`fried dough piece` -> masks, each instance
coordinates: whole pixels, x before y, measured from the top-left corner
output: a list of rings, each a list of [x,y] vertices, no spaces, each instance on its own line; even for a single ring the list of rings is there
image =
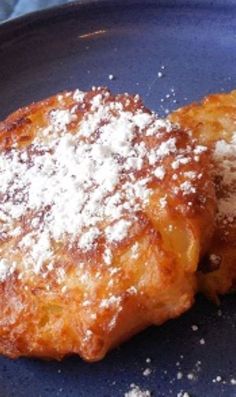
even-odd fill
[[[0,352],[10,357],[29,356],[60,359],[69,354],[78,354],[86,360],[93,361],[101,359],[109,349],[151,324],[160,324],[179,315],[191,306],[196,289],[196,271],[200,255],[204,253],[213,231],[215,212],[215,193],[209,172],[211,159],[206,148],[198,145],[187,135],[145,108],[138,96],[120,95],[114,96],[105,88],[94,89],[86,94],[79,91],[64,93],[17,111],[0,124],[0,172],[1,176],[0,209],[1,228],[0,295]]]
[[[219,294],[224,294],[235,290],[236,286],[236,90],[226,94],[219,94],[211,95],[203,99],[202,103],[189,105],[182,108],[171,114],[170,118],[173,122],[178,123],[180,127],[191,131],[193,137],[197,138],[201,144],[206,145],[212,149],[215,166],[213,174],[216,188],[218,207],[217,220],[217,227],[213,237],[212,243],[208,253],[201,264],[199,275],[199,289],[215,300]]]

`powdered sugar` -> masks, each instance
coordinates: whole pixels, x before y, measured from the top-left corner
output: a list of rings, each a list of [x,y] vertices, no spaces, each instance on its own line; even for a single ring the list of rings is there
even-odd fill
[[[66,110],[60,109],[56,109],[58,110],[53,110],[50,114],[51,121],[55,129],[59,131],[65,130],[66,126],[77,117],[75,116]]]
[[[143,390],[138,386],[134,384],[131,384],[130,388],[131,387],[130,391],[129,391],[124,394],[124,397],[151,397],[151,394],[149,390]]]
[[[30,230],[21,236],[16,244],[16,251],[24,250],[26,257],[26,267],[39,274],[45,263],[51,270],[54,256],[52,242],[68,237],[71,243],[76,242],[78,249],[86,252],[95,248],[98,240],[102,237],[107,245],[120,243],[128,234],[136,213],[148,203],[152,190],[149,185],[153,177],[161,183],[167,173],[162,162],[168,156],[177,153],[180,163],[187,163],[191,154],[191,147],[188,154],[184,148],[186,156],[178,152],[175,137],[169,135],[171,128],[170,122],[159,120],[155,114],[140,108],[133,112],[124,109],[124,104],[120,101],[107,102],[109,91],[98,89],[90,101],[90,112],[85,112],[73,133],[69,133],[69,125],[78,118],[75,104],[72,109],[55,109],[48,114],[49,124],[43,129],[30,146],[21,149],[16,147],[0,154],[1,195],[0,216],[2,223],[1,233],[12,237],[20,234],[20,224],[25,214],[30,213]],[[143,137],[161,137],[163,128],[166,136],[157,145],[149,149]],[[108,266],[112,261],[112,251],[105,245],[103,259]],[[0,273],[2,280],[8,273],[8,267],[3,257]],[[81,103],[86,95],[78,90],[73,93],[73,99]],[[146,163],[150,166],[148,174],[137,174]],[[186,181],[181,188],[194,191],[190,181]],[[165,206],[164,197],[160,205]],[[197,154],[203,151],[195,149]],[[135,97],[135,104],[140,99]]]
[[[161,167],[157,167],[154,172],[154,174],[158,179],[162,180],[164,178],[165,174],[165,170],[163,166],[159,166]]]
[[[184,193],[185,194],[195,193],[196,191],[195,187],[193,186],[192,185],[190,181],[187,181],[183,182],[180,186],[180,188]]]
[[[2,258],[0,261],[0,281],[2,281],[4,280],[6,276],[10,275],[15,269],[15,263],[9,263],[6,259]]]
[[[19,243],[19,247],[21,250],[25,250],[26,254],[26,261],[32,264],[36,273],[39,273],[43,264],[47,261],[48,262],[52,256],[51,249],[50,239],[48,231],[44,231],[39,234],[30,233],[25,235]],[[29,247],[31,248],[29,251]]]
[[[232,223],[236,216],[236,133],[234,133],[230,142],[226,142],[225,140],[221,140],[216,143],[214,153],[214,157],[217,167],[214,172],[217,179],[216,178],[218,197],[218,220],[228,223]]]
[[[122,241],[127,235],[128,230],[131,225],[131,222],[122,219],[112,225],[107,227],[105,230],[105,234],[108,241],[112,242],[113,241]]]
[[[95,241],[99,235],[99,229],[96,227],[91,227],[88,231],[82,234],[79,241],[79,247],[83,250],[87,250],[91,249]]]

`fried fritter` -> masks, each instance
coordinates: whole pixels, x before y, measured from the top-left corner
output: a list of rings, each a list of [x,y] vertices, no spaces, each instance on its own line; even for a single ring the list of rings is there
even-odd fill
[[[158,119],[156,115],[145,108],[138,96],[120,95],[113,96],[106,88],[95,88],[87,93],[77,91],[64,93],[17,111],[0,124],[0,172],[1,176],[0,197],[0,253],[0,352],[10,357],[29,356],[60,359],[69,354],[77,354],[89,361],[101,359],[109,349],[151,324],[160,324],[179,315],[191,306],[196,289],[196,271],[200,256],[204,254],[213,231],[215,212],[215,195],[210,173],[210,157],[206,147],[199,145],[181,130],[174,128],[170,122]]]
[[[208,254],[204,258],[200,266],[199,279],[199,289],[215,300],[218,295],[227,293],[235,290],[236,286],[236,91],[230,92],[232,93],[211,95],[203,99],[201,103],[183,107],[170,115],[170,120],[179,124],[180,127],[192,132],[192,136],[198,139],[199,143],[208,146],[212,151],[215,164],[213,175],[215,183],[216,189],[218,208],[216,220],[217,225]]]

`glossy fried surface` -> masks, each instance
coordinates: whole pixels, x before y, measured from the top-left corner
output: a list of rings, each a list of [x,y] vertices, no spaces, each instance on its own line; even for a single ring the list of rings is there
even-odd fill
[[[210,157],[205,147],[198,145],[182,131],[161,120],[145,108],[137,96],[121,95],[113,96],[105,89],[95,89],[85,94],[78,92],[64,93],[17,111],[0,124],[0,170],[2,183],[0,197],[1,240],[0,245],[0,352],[10,357],[31,356],[60,359],[69,354],[77,354],[89,361],[100,360],[109,349],[151,324],[160,324],[179,315],[191,306],[196,289],[196,271],[200,256],[205,252],[213,230],[215,213],[214,189],[210,174]]]
[[[211,95],[203,99],[201,103],[196,103],[183,107],[170,115],[170,120],[179,124],[181,128],[191,131],[193,136],[197,138],[199,142],[211,148],[215,163],[215,167],[213,175],[215,183],[218,204],[217,227],[208,253],[203,260],[200,267],[199,278],[199,289],[212,298],[217,300],[217,295],[226,293],[235,290],[236,284],[236,214],[235,210],[236,200],[236,179],[235,175],[236,163],[236,148],[235,144],[236,118],[236,90],[226,94],[219,94]]]

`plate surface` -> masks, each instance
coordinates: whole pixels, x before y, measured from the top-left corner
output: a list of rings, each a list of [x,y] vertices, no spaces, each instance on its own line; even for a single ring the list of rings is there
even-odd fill
[[[211,92],[227,91],[236,87],[236,10],[234,1],[183,0],[175,1],[114,0],[110,1],[85,1],[33,14],[0,26],[0,119],[19,107],[66,89],[78,87],[87,91],[92,85],[106,85],[116,92],[128,91],[141,94],[147,105],[161,113],[197,99]],[[86,364],[76,357],[69,358],[60,363],[23,359],[14,361],[0,357],[0,397],[110,397],[123,396],[130,388],[131,382],[139,385],[141,389],[150,390],[155,397],[175,396],[182,391],[188,392],[191,397],[236,397],[236,387],[231,380],[236,378],[236,296],[230,296],[223,299],[220,309],[200,297],[194,308],[178,320],[172,321],[159,328],[150,328],[109,354],[103,361],[95,364]],[[148,376],[142,375],[146,368],[150,369]],[[193,331],[192,325],[197,325],[199,330]],[[151,357],[151,363],[145,361]],[[109,75],[115,76],[110,81]]]

